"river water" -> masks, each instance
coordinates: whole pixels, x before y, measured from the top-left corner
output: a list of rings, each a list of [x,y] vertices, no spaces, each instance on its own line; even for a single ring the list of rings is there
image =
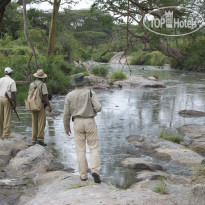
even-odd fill
[[[97,115],[96,119],[100,141],[100,153],[102,164],[101,176],[103,181],[122,188],[127,188],[135,182],[136,170],[123,168],[120,164],[122,160],[128,157],[147,157],[167,168],[167,172],[177,174],[189,174],[190,170],[181,166],[171,164],[163,159],[159,159],[154,156],[136,148],[125,140],[126,136],[137,134],[138,135],[159,135],[163,128],[168,128],[175,129],[186,124],[204,124],[205,118],[183,118],[178,115],[179,110],[189,109],[205,111],[204,103],[205,101],[205,73],[184,72],[173,70],[168,68],[148,66],[131,66],[132,75],[145,76],[157,76],[168,86],[165,88],[135,88],[111,89],[106,91],[102,90],[95,91],[103,107],[102,112]],[[47,120],[45,132],[45,140],[49,148],[59,161],[63,163],[66,167],[72,167],[77,175],[77,164],[73,136],[65,136],[62,115],[61,115],[52,120]],[[18,111],[22,122],[18,122],[15,116],[13,116],[12,123],[12,131],[27,136],[28,141],[31,142],[31,114],[25,111],[24,107],[18,107]],[[65,96],[54,96],[51,102],[54,110],[63,111]],[[122,66],[112,65],[112,70],[121,70]],[[124,70],[129,76],[129,69],[125,66]],[[88,163],[89,161],[89,149],[87,149]]]

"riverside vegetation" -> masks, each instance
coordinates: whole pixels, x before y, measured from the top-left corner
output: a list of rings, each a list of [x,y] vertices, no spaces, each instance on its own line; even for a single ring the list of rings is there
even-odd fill
[[[49,91],[54,94],[61,93],[65,93],[66,89],[69,85],[69,76],[83,71],[88,76],[87,70],[80,65],[75,67],[72,61],[84,61],[93,60],[99,62],[109,62],[114,53],[128,49],[126,55],[131,57],[128,60],[130,64],[163,66],[165,64],[170,64],[175,68],[204,71],[205,61],[205,42],[204,33],[200,31],[190,37],[186,37],[175,39],[167,39],[169,46],[178,49],[186,54],[183,63],[179,62],[177,59],[164,54],[157,50],[152,51],[150,50],[144,51],[142,42],[137,41],[130,36],[131,43],[127,49],[125,24],[124,22],[116,21],[109,11],[99,10],[93,7],[92,10],[71,10],[66,8],[58,14],[56,21],[55,46],[52,54],[47,54],[48,47],[50,20],[51,12],[47,12],[32,8],[27,11],[28,36],[35,49],[39,65],[48,75],[47,83]],[[32,81],[32,75],[35,71],[33,55],[24,36],[22,13],[20,0],[18,3],[12,2],[6,5],[4,14],[1,15],[3,20],[0,24],[0,76],[3,76],[3,69],[8,66],[12,67],[15,71],[14,79],[17,81]],[[28,84],[20,84],[18,87],[17,102],[22,104],[25,97],[27,96]],[[102,66],[100,70],[93,66],[91,71],[94,75],[103,76],[107,75],[109,69]],[[129,25],[130,32],[136,31],[140,33],[140,27],[136,25]],[[125,77],[119,74],[116,74],[110,78],[120,79]],[[158,40],[152,39],[153,48],[158,44]],[[97,0],[94,2],[98,4]]]

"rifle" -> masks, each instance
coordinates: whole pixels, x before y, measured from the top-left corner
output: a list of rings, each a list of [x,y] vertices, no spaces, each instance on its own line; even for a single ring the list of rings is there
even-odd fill
[[[5,97],[7,98],[11,105],[13,109],[16,114],[19,121],[20,121],[20,119],[16,110],[14,107],[14,105],[12,101],[8,95],[7,91],[6,93],[5,91]]]

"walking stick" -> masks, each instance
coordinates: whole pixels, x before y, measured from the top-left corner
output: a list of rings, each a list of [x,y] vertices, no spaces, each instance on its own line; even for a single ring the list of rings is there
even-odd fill
[[[5,91],[5,97],[7,98],[11,105],[13,109],[16,114],[19,121],[20,121],[20,119],[16,110],[14,107],[14,105],[12,101],[8,95],[7,91],[6,93]]]

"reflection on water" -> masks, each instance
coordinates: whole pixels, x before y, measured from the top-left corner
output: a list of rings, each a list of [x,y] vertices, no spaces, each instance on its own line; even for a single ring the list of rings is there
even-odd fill
[[[122,160],[128,157],[144,157],[143,150],[139,150],[125,140],[126,136],[135,134],[154,135],[158,135],[164,127],[171,127],[174,129],[185,124],[204,124],[204,118],[183,118],[178,115],[178,111],[185,109],[192,109],[201,111],[205,111],[204,106],[205,99],[203,86],[205,74],[197,73],[184,73],[177,71],[173,71],[166,69],[149,67],[133,66],[132,69],[134,75],[143,76],[148,76],[153,75],[157,76],[166,83],[167,88],[154,89],[150,88],[139,88],[104,91],[96,91],[103,108],[101,113],[97,115],[96,120],[98,127],[100,142],[100,150],[102,165],[102,169],[101,174],[104,181],[111,183],[117,186],[126,188],[135,182],[135,170],[125,169],[119,164]],[[77,170],[77,163],[74,144],[73,135],[69,136],[65,135],[63,126],[62,115],[53,120],[47,120],[45,135],[45,140],[55,156],[66,166]],[[28,136],[31,143],[31,115],[22,108],[17,110],[20,111],[19,115],[22,121],[18,122],[15,116],[13,118],[12,131]],[[179,173],[188,174],[189,170],[166,162],[162,159],[150,158],[167,168],[169,173]],[[55,96],[52,101],[53,109],[63,111],[63,108],[65,96]],[[89,149],[87,149],[87,155],[89,160]],[[114,65],[113,70],[118,69]],[[124,69],[126,73],[129,70]]]

